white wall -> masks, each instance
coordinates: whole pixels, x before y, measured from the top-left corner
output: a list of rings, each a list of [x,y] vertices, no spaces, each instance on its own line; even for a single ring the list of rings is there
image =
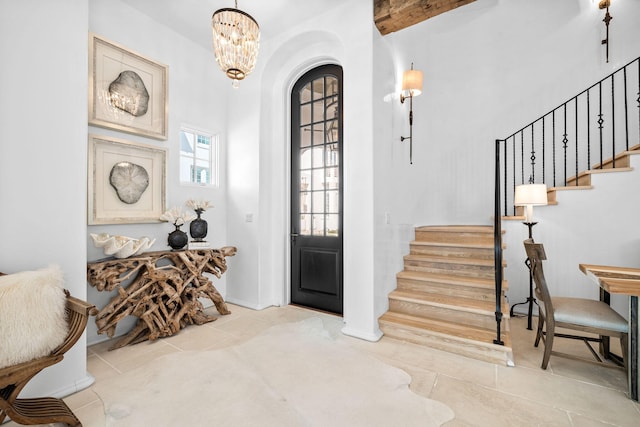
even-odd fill
[[[414,224],[404,222],[393,205],[396,191],[405,192],[404,188],[400,189],[394,184],[400,171],[404,169],[413,167],[409,161],[409,148],[408,141],[400,142],[400,136],[409,136],[408,118],[409,110],[409,103],[401,104],[399,95],[401,88],[401,82],[402,64],[394,57],[395,53],[387,37],[382,37],[377,30],[374,34],[374,67],[373,103],[375,120],[373,124],[374,146],[374,195],[375,251],[374,276],[376,293],[375,302],[375,312],[376,318],[388,310],[388,294],[396,288],[396,273],[404,269],[402,256],[409,253],[409,242],[414,239]]]
[[[87,0],[34,1],[30,2],[2,0],[0,4],[0,55],[3,64],[0,76],[0,204],[2,211],[0,218],[0,270],[9,273],[45,267],[49,264],[59,264],[63,270],[67,288],[75,297],[86,298],[86,222],[87,90]],[[86,340],[84,335],[65,356],[64,360],[40,373],[25,389],[25,395],[67,395],[91,384],[93,380],[86,372]]]
[[[206,239],[214,247],[236,244],[227,240],[227,214],[226,197],[227,193],[226,132],[227,113],[226,106],[228,80],[218,68],[211,50],[205,49],[118,0],[91,0],[89,11],[89,31],[122,45],[133,51],[168,66],[169,84],[168,94],[169,108],[168,139],[163,141],[91,126],[89,132],[147,144],[167,149],[167,208],[178,206],[186,210],[185,202],[191,198],[208,200],[215,206],[203,213],[203,218],[208,221],[209,229]],[[179,132],[181,124],[220,135],[219,165],[219,188],[182,185],[179,181]],[[103,250],[95,247],[88,233],[102,233],[119,234],[132,237],[148,236],[157,239],[151,250],[167,250],[167,234],[173,230],[173,226],[167,223],[100,225],[89,226],[86,241],[89,261],[104,258]],[[90,287],[88,291],[89,300],[99,307],[105,306],[115,293],[99,292]],[[88,327],[88,341],[92,343],[107,339],[107,335],[98,335],[94,321]],[[126,333],[135,323],[135,317],[129,317],[118,324],[116,335]],[[227,292],[227,278],[224,274],[221,279],[214,278],[216,287],[224,297]],[[229,270],[236,269],[234,258],[228,258]],[[240,260],[245,256],[241,247],[237,256]],[[203,24],[210,25],[207,18]],[[182,230],[188,232],[188,226]]]
[[[376,109],[376,152],[381,154],[376,166],[376,251],[381,254],[376,272],[384,277],[379,285],[388,290],[395,288],[395,279],[388,270],[402,270],[402,255],[408,253],[408,242],[414,236],[409,230],[415,226],[449,224],[492,224],[493,210],[494,140],[505,137],[640,55],[640,25],[640,2],[629,0],[615,1],[610,10],[613,20],[610,26],[610,62],[605,62],[603,11],[595,0],[540,1],[514,0],[509,1],[480,0],[384,37],[385,43],[376,43],[376,58],[388,62],[389,50],[394,59],[396,85],[400,84],[402,72],[413,62],[424,74],[424,92],[414,100],[414,164],[409,166],[407,142],[399,143],[399,136],[408,134],[408,106],[393,99],[393,105]],[[515,272],[522,272],[522,235],[527,229],[518,222],[514,229],[506,223],[509,264],[506,277],[511,279],[511,302],[519,302],[525,294]],[[580,259],[597,261],[601,253],[592,240],[577,238],[570,231],[584,237],[586,230],[570,228],[560,235],[585,249]],[[374,86],[391,87],[389,70],[379,73]],[[610,217],[620,233],[632,224]],[[558,218],[558,226],[574,221],[570,213],[566,217]],[[589,230],[601,225],[595,210]],[[625,249],[621,247],[612,253],[614,259],[631,259],[618,257]],[[584,286],[571,280],[572,294]],[[388,247],[402,249],[398,254],[388,253]],[[380,300],[380,314],[386,310],[386,301]],[[571,259],[569,270],[576,270],[575,260]],[[389,214],[390,224],[384,223],[385,213]],[[508,237],[518,233],[514,243]],[[561,281],[564,276],[550,277]],[[541,232],[546,226],[538,225]]]

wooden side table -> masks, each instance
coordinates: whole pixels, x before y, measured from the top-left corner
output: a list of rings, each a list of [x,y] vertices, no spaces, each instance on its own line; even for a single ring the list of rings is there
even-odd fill
[[[101,308],[96,317],[96,323],[99,334],[106,332],[109,337],[113,337],[118,322],[131,314],[139,318],[135,327],[109,349],[112,350],[126,345],[173,335],[186,326],[192,324],[199,325],[216,320],[216,317],[205,314],[203,304],[197,299],[203,297],[211,300],[221,315],[231,314],[224,300],[211,281],[203,273],[210,273],[219,278],[227,270],[226,257],[235,255],[237,248],[228,246],[220,249],[211,249],[150,252],[124,259],[109,258],[87,263],[87,282],[99,291],[110,291],[117,290],[117,294],[105,307]]]

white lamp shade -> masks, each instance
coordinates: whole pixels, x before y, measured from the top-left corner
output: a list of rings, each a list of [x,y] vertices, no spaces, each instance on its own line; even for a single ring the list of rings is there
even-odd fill
[[[520,185],[515,187],[514,204],[516,206],[534,206],[546,205],[548,204],[547,193],[547,188],[545,184],[526,184],[524,185]]]
[[[417,96],[422,93],[423,81],[423,73],[418,70],[411,69],[406,71],[403,73],[402,88],[402,92],[407,96]]]

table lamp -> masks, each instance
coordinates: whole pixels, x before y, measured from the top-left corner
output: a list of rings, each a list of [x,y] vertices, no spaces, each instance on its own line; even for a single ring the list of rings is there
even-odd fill
[[[538,223],[533,221],[533,206],[540,206],[548,204],[547,193],[547,188],[545,184],[532,184],[517,185],[515,189],[514,202],[515,206],[525,206],[525,221],[523,222],[528,228],[528,237],[532,240],[532,227]],[[513,318],[515,306],[522,304],[528,304],[528,324],[527,329],[532,331],[532,323],[533,303],[537,304],[536,300],[533,295],[533,278],[531,272],[531,263],[528,257],[524,262],[529,270],[529,296],[525,302],[515,304],[511,307],[510,314]]]
[[[529,238],[532,238],[531,232],[531,228],[537,223],[533,221],[533,206],[540,206],[548,204],[547,193],[547,188],[545,184],[524,184],[515,187],[514,204],[516,206],[525,206],[525,219],[524,224],[529,226]]]

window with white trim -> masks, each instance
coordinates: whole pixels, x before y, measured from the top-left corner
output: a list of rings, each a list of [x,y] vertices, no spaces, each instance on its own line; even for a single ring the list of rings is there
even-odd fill
[[[184,127],[180,131],[180,179],[181,183],[215,186],[218,186],[218,136],[210,133]]]

